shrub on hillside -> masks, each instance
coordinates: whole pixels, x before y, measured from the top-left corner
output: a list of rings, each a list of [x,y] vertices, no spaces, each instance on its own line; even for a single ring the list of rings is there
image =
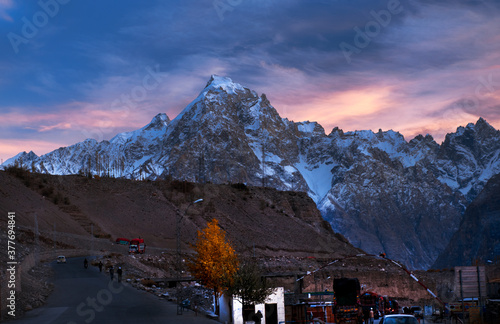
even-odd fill
[[[4,168],[5,172],[6,172],[20,179],[25,179],[29,172],[26,168],[20,167],[16,165],[11,165]]]
[[[231,187],[235,189],[246,191],[248,191],[249,190],[246,184],[242,183],[233,183],[235,184],[231,184]]]
[[[156,285],[156,282],[154,280],[148,279],[142,279],[141,282],[141,284],[147,287],[153,287],[151,286]]]
[[[192,192],[195,187],[195,186],[192,182],[176,180],[173,180],[171,183],[172,190],[175,190],[186,194]]]

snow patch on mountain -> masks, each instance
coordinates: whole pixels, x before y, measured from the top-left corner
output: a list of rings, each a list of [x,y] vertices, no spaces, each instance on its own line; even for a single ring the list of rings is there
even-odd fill
[[[324,197],[332,187],[332,181],[333,175],[331,171],[333,166],[335,166],[330,163],[318,164],[314,165],[310,165],[302,155],[300,158],[300,162],[295,164],[296,171],[299,171],[302,176],[306,182],[310,190],[309,194],[313,200],[317,203]]]
[[[212,75],[205,88],[203,92],[204,93],[206,93],[210,89],[214,89],[221,90],[229,94],[235,94],[239,91],[245,91],[245,88],[239,84],[238,83],[234,83],[229,77],[223,77],[216,75]]]

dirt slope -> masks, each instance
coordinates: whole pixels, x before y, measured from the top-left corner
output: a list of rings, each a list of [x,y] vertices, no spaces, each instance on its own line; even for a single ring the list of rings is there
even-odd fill
[[[124,237],[128,238],[141,237],[145,239],[149,247],[176,249],[176,232],[177,218],[181,216],[180,235],[183,249],[188,249],[188,243],[194,242],[197,230],[203,228],[210,219],[217,218],[238,251],[270,256],[288,254],[299,256],[331,257],[358,253],[359,250],[350,245],[341,235],[335,234],[321,216],[314,203],[305,193],[291,192],[280,192],[274,189],[250,187],[239,185],[196,184],[176,181],[165,181],[149,182],[107,178],[93,179],[77,176],[56,176],[33,174],[26,174],[16,177],[5,172],[0,172],[0,196],[1,212],[16,211],[18,224],[33,227],[36,212],[40,230],[51,231],[56,223],[57,231],[85,235],[93,232],[94,236],[111,238]],[[203,202],[191,205],[193,201],[201,198]]]

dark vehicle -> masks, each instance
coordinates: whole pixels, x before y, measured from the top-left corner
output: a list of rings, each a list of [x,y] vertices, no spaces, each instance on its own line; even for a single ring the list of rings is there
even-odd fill
[[[358,278],[341,278],[339,279],[334,279],[334,287],[333,287],[335,295],[333,308],[337,324],[338,323],[353,324],[357,324],[358,322],[359,311],[361,306],[359,298],[360,290],[360,284]]]
[[[389,314],[391,315],[386,315],[382,317],[379,323],[380,324],[419,324],[417,319],[412,315],[406,314]]]
[[[399,312],[399,303],[394,299],[390,297],[384,297],[384,313],[385,315],[392,314],[398,314]]]
[[[410,314],[415,316],[416,317],[422,318],[423,316],[422,308],[419,306],[411,306],[409,312],[410,310]]]

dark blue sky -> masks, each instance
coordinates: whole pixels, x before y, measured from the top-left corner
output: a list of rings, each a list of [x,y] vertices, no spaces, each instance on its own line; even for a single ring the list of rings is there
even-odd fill
[[[496,128],[500,128],[500,6],[497,1],[482,0],[468,1],[369,0],[363,1],[333,0],[281,0],[106,1],[58,0],[24,1],[0,0],[0,158],[5,160],[19,152],[32,150],[39,155],[90,137],[100,140],[112,138],[118,132],[134,130],[145,125],[159,112],[165,112],[172,119],[200,92],[212,74],[222,75],[266,95],[282,117],[297,121],[318,121],[329,132],[335,125],[345,130],[377,129],[400,131],[408,140],[420,133],[430,133],[440,142],[445,134],[482,116]]]

